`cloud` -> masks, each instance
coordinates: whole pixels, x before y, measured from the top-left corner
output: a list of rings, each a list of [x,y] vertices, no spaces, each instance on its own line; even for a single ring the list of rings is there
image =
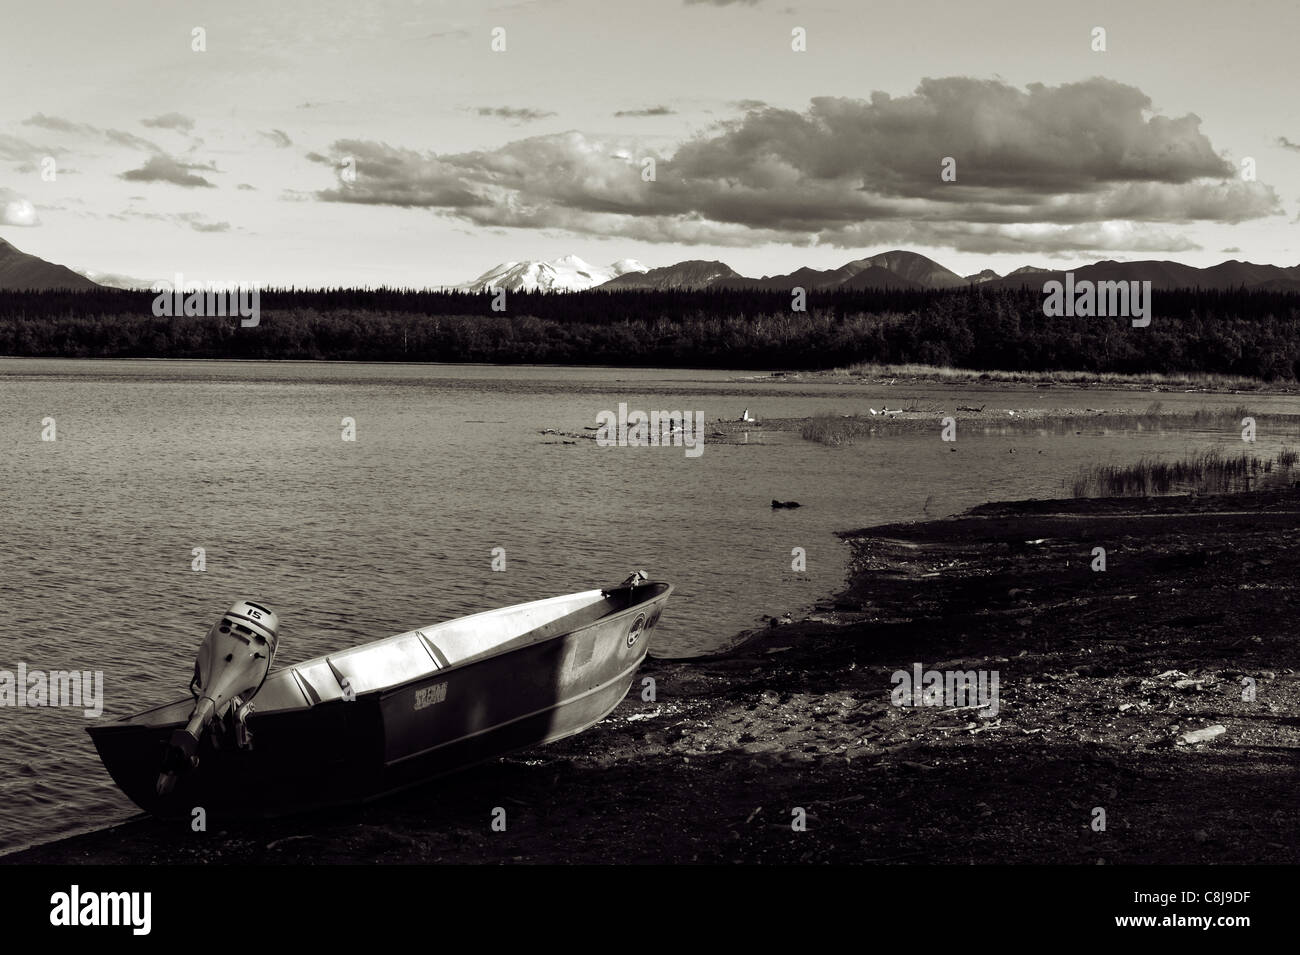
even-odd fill
[[[132,133],[114,129],[104,129],[88,124],[75,122],[64,118],[37,113],[23,121],[23,125],[32,126],[63,134],[84,137],[102,138],[111,143],[133,149],[158,153],[162,150],[155,144]]]
[[[71,121],[63,118],[37,113],[23,121],[23,125],[32,126],[58,132],[74,134],[95,134],[99,132],[95,127]]]
[[[614,113],[614,117],[641,117],[652,116],[675,115],[676,111],[669,108],[666,106],[660,105],[647,108],[631,110],[621,110]]]
[[[430,209],[483,227],[555,229],[652,241],[746,245],[774,242],[851,246],[906,241],[986,252],[1034,250],[1180,250],[1193,246],[1167,227],[1202,221],[1233,223],[1280,213],[1280,200],[1270,185],[1237,179],[1233,165],[1215,151],[1194,114],[1172,119],[1154,112],[1149,98],[1135,87],[1100,78],[1052,87],[1033,83],[1021,90],[998,81],[953,77],[923,80],[913,94],[896,98],[878,91],[866,99],[818,97],[803,111],[758,106],[663,155],[631,138],[594,138],[575,131],[518,140],[492,150],[436,155],[358,139],[336,142],[333,159],[313,153],[312,160],[337,166],[340,156],[354,159],[357,179],[317,193],[319,200]],[[944,181],[940,174],[944,157],[955,159],[956,181]],[[644,158],[656,159],[656,181],[642,180]]]
[[[519,122],[530,122],[558,115],[554,112],[525,108],[499,107],[479,107],[475,110],[479,116],[490,116],[507,119]]]
[[[1300,143],[1296,143],[1292,142],[1285,137],[1279,136],[1277,139],[1277,145],[1287,149],[1300,152]]]
[[[269,141],[278,148],[287,148],[293,144],[289,136],[280,129],[273,129],[269,131],[259,131],[258,134]]]
[[[1241,248],[1234,246],[1230,246],[1232,247],[1227,247],[1220,250],[1221,253],[1226,254],[1241,253]]]
[[[204,214],[199,212],[167,213],[154,212],[131,208],[127,208],[118,213],[111,214],[107,217],[124,222],[133,219],[139,219],[187,226],[195,231],[207,233],[218,233],[231,231],[232,225],[228,222],[211,220]]]
[[[24,197],[8,189],[0,187],[0,225],[20,227],[32,227],[40,224],[40,220],[32,203]]]
[[[166,182],[185,187],[201,187],[214,188],[214,183],[190,171],[197,169],[211,170],[211,165],[191,164],[185,163],[167,155],[154,155],[142,167],[121,174],[120,178],[130,181],[149,182]]]
[[[1061,254],[1083,251],[1138,252],[1181,252],[1198,250],[1202,246],[1185,236],[1146,224],[1123,220],[1073,225],[1062,225],[1051,223],[995,224],[948,223],[939,222],[871,223],[847,227],[839,233],[823,237],[822,244],[844,248],[889,244],[926,245],[951,248],[960,252],[983,254],[1004,253],[1039,254]]]
[[[457,209],[482,204],[483,199],[460,180],[457,169],[433,156],[406,149],[392,147],[387,144],[356,140],[343,140],[334,143],[334,156],[328,157],[315,152],[307,154],[308,160],[332,166],[337,172],[348,159],[355,163],[356,181],[342,183],[340,188],[319,193],[317,197],[330,201],[411,207]]]
[[[256,187],[250,184],[245,183],[241,183],[236,186],[237,190],[246,191],[256,191]]]
[[[214,222],[206,218],[203,214],[195,212],[174,214],[173,218],[187,224],[195,231],[206,233],[217,233],[230,231],[231,227],[230,222]]]
[[[1152,109],[1150,100],[1139,89],[1100,78],[1053,87],[1032,83],[1025,92],[1002,83],[957,77],[923,80],[913,95],[896,98],[877,92],[867,99],[816,97],[805,112],[769,108],[751,112],[717,136],[687,143],[675,158],[695,176],[741,176],[743,181],[759,181],[784,169],[821,181],[859,179],[861,187],[884,196],[927,198],[950,194],[952,184],[941,180],[938,167],[943,156],[956,158],[958,181],[982,188],[1042,194],[1096,189],[1107,184],[1144,181],[1186,182],[1199,177],[1226,177],[1233,167],[1215,152],[1193,115],[1175,119],[1143,115]]]
[[[17,162],[31,162],[49,155],[59,155],[66,151],[56,147],[38,145],[16,136],[0,133],[0,159]]]
[[[141,122],[145,127],[167,129],[188,132],[194,128],[195,121],[191,118],[177,112],[169,112],[152,118],[142,119]]]
[[[112,143],[134,149],[162,154],[161,148],[152,142],[128,132],[112,129],[103,130],[103,135]]]

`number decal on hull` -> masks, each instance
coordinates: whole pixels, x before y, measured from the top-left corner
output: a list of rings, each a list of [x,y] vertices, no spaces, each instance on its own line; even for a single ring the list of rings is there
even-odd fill
[[[445,681],[429,687],[419,688],[415,692],[414,710],[418,711],[429,706],[445,701],[447,693],[447,685]]]

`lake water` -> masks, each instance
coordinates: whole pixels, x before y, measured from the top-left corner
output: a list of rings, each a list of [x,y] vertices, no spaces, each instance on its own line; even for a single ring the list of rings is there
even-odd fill
[[[826,448],[788,433],[737,446],[709,445],[694,459],[680,449],[555,444],[541,430],[582,431],[603,409],[698,410],[709,420],[750,412],[761,420],[918,402],[923,406],[1144,408],[1158,398],[1167,410],[1248,403],[1255,412],[1293,410],[1295,399],[948,385],[756,382],[739,372],[517,367],[1,359],[0,372],[0,606],[5,614],[0,669],[103,671],[105,721],[185,695],[194,653],[212,621],[240,596],[272,606],[282,622],[278,663],[285,664],[461,614],[616,583],[636,568],[677,585],[651,650],[661,656],[701,654],[723,648],[767,614],[797,613],[840,588],[848,551],[833,532],[899,520],[943,516],[989,500],[1059,496],[1080,464],[1188,452],[1215,443],[1241,448],[1237,432],[960,435],[956,454],[935,435],[879,438],[846,448]],[[136,810],[114,787],[84,731],[89,719],[79,709],[0,707],[0,851],[125,817]],[[1261,433],[1257,452],[1276,450],[1281,438]],[[806,550],[807,571],[790,569],[795,547]],[[802,509],[772,511],[771,499],[799,500]],[[344,417],[355,419],[356,440],[341,440]],[[40,440],[45,418],[54,418],[56,441]],[[205,549],[206,570],[192,570],[193,548]],[[505,548],[505,571],[493,571],[493,548]]]

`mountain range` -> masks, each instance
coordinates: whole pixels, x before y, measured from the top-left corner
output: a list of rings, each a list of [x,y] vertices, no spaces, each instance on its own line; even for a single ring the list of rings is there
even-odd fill
[[[824,270],[802,267],[786,274],[757,278],[745,277],[720,260],[689,260],[659,268],[631,267],[603,282],[595,282],[586,287],[609,291],[628,290],[748,289],[785,290],[801,287],[811,290],[844,289],[944,289],[976,284],[992,288],[1040,286],[1049,280],[1063,281],[1067,270],[1025,266],[1003,275],[989,269],[963,277],[922,254],[903,250],[893,250],[849,262],[839,268]],[[1231,260],[1204,269],[1164,260],[1125,262],[1107,260],[1071,269],[1077,281],[1150,280],[1154,289],[1190,287],[1224,290],[1240,288],[1300,292],[1300,266],[1284,267]],[[519,275],[527,267],[549,267],[555,263],[506,263],[459,288],[480,291],[492,284],[492,277],[501,274]],[[580,285],[572,281],[565,287],[576,290]],[[556,262],[582,261],[571,256]],[[596,277],[588,266],[588,276]]]
[[[741,275],[722,262],[693,260],[639,274],[626,274],[598,287],[604,290],[716,288],[785,290],[798,286],[808,289],[950,288],[965,285],[967,280],[924,256],[914,253],[897,250],[849,262],[834,270],[820,270],[804,267],[784,275],[750,278]]]
[[[508,291],[657,290],[732,289],[785,290],[801,287],[811,290],[844,289],[944,289],[976,284],[988,288],[1037,287],[1050,280],[1063,281],[1066,270],[1024,266],[1002,276],[990,269],[963,277],[921,254],[903,250],[893,250],[849,262],[835,269],[819,270],[803,266],[787,274],[755,278],[743,276],[721,261],[691,260],[652,269],[633,259],[624,259],[607,266],[593,266],[573,254],[550,261],[505,262],[454,289],[473,292],[502,287]],[[1071,269],[1076,281],[1150,280],[1154,289],[1193,288],[1225,290],[1243,288],[1300,293],[1300,265],[1285,267],[1230,260],[1202,269],[1167,260],[1124,262],[1107,260]],[[94,288],[103,285],[128,285],[102,275],[98,283],[85,275],[21,251],[0,238],[0,289]]]
[[[1038,287],[1051,280],[1063,281],[1066,271],[1073,271],[1076,282],[1086,279],[1094,281],[1150,280],[1154,289],[1193,288],[1225,290],[1239,288],[1300,292],[1300,266],[1284,267],[1231,260],[1203,269],[1169,261],[1153,260],[1126,262],[1107,260],[1067,270],[1025,266],[1002,276],[990,269],[963,277],[918,253],[896,250],[852,261],[832,271],[801,268],[784,275],[744,278],[722,262],[688,261],[642,273],[624,275],[596,288],[604,290],[635,289],[745,288],[784,290],[800,287],[808,289],[942,289],[974,284],[992,288],[1029,286]]]

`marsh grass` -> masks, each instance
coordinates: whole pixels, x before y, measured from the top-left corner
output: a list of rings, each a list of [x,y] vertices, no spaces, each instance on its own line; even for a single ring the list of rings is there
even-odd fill
[[[1265,459],[1243,452],[1237,455],[1226,454],[1216,447],[1177,461],[1162,461],[1146,457],[1130,466],[1095,465],[1081,468],[1071,484],[1073,497],[1136,497],[1186,493],[1201,494],[1230,493],[1254,490],[1267,485],[1284,485],[1292,482],[1297,453],[1285,449],[1274,459]]]
[[[1149,385],[1190,390],[1225,391],[1256,391],[1275,387],[1258,378],[1210,373],[1149,373],[1129,374],[1110,372],[1070,371],[1014,371],[947,367],[912,363],[891,364],[870,362],[861,362],[834,368],[829,373],[834,376],[862,378],[918,378],[961,381],[1036,382],[1055,384]]]
[[[802,438],[831,446],[839,446],[852,445],[858,439],[868,436],[876,425],[876,420],[852,416],[848,417],[831,413],[823,413],[810,417],[804,424],[800,432]]]
[[[1242,419],[1252,415],[1248,406],[1240,404],[1232,407],[1203,407],[1190,411],[1163,412],[1161,402],[1156,401],[1140,412],[1100,412],[1073,416],[1047,416],[1039,420],[1045,425],[1059,430],[1082,429],[1132,430],[1139,431],[1182,430],[1225,426],[1239,427]],[[1027,424],[1035,419],[1026,419]],[[1258,424],[1260,416],[1255,416]]]

